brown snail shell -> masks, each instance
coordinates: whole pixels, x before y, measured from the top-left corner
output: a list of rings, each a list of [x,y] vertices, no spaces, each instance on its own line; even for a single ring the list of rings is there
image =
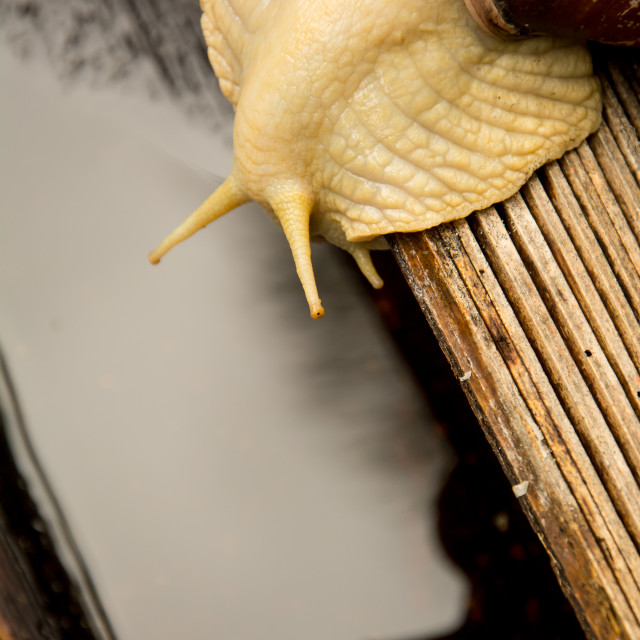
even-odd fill
[[[640,46],[640,3],[635,0],[464,0],[473,18],[487,31],[502,38],[514,38],[545,34],[554,36],[594,41],[609,44],[635,47]]]

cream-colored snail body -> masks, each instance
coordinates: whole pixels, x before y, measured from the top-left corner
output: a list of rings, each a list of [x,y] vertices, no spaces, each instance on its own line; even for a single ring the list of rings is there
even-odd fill
[[[382,285],[368,252],[385,246],[384,233],[419,231],[468,214],[511,196],[539,166],[580,143],[600,123],[600,95],[587,50],[579,44],[543,37],[507,43],[485,32],[470,17],[461,0],[202,0],[202,26],[211,62],[223,92],[235,107],[233,170],[227,180],[148,257],[155,264],[173,246],[232,209],[250,200],[259,202],[286,233],[313,318],[323,316],[311,264],[310,239],[323,238],[350,252],[374,288]]]

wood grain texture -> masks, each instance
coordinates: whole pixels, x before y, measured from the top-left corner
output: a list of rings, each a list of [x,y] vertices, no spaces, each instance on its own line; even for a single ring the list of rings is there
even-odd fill
[[[455,372],[532,525],[548,551],[553,568],[590,639],[640,638],[640,215],[640,173],[638,52],[596,51],[605,102],[603,127],[580,147],[542,169],[516,195],[500,205],[422,233],[395,236],[390,240],[395,256]]]

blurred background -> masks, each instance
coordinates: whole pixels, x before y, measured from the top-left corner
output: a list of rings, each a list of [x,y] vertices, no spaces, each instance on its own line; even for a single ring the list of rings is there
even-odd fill
[[[313,246],[314,267],[327,317],[312,321],[283,235],[256,205],[245,206],[199,233],[153,268],[145,255],[216,187],[230,170],[232,114],[206,61],[196,0],[0,0],[0,342],[15,385],[33,444],[69,524],[115,633],[120,640],[144,638],[326,640],[407,638],[445,632],[461,623],[469,588],[443,554],[435,530],[434,504],[453,457],[434,424],[422,394],[391,341],[346,254],[325,245]],[[40,500],[47,515],[46,491]]]

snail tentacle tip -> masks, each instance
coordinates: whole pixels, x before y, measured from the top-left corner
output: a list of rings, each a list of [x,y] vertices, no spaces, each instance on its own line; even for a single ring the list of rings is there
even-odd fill
[[[324,308],[322,306],[319,301],[318,302],[310,305],[310,314],[313,319],[317,319],[322,318],[325,314]]]
[[[311,196],[303,189],[287,188],[275,190],[277,195],[271,200],[271,206],[276,217],[280,223],[290,247],[298,276],[303,288],[313,318],[320,318],[325,314],[319,298],[311,258],[310,233],[309,225],[313,202]]]
[[[382,279],[379,275],[373,263],[371,256],[371,250],[364,247],[357,246],[349,251],[356,262],[361,272],[365,277],[371,286],[375,289],[379,289],[383,287],[384,283]]]
[[[156,251],[158,250],[154,250],[149,252],[147,256],[148,260],[152,265],[156,265],[160,262],[161,258],[161,255]]]

